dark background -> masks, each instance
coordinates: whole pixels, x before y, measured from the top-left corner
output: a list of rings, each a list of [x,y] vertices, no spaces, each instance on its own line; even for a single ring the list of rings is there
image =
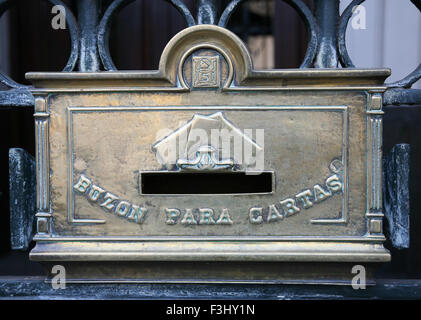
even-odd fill
[[[157,69],[161,52],[168,41],[186,25],[180,14],[165,1],[138,0],[124,8],[117,17],[112,29],[110,46],[113,59],[118,69],[125,70]],[[10,51],[10,77],[21,83],[27,83],[24,77],[26,71],[60,71],[66,63],[70,50],[70,38],[67,30],[55,30],[51,28],[51,6],[47,1],[31,0],[24,0],[9,11],[9,25],[7,30],[0,30],[0,37],[8,31],[10,35],[10,47],[1,49]],[[421,141],[420,137],[421,108],[416,106],[385,107],[384,126],[384,151],[385,155],[396,143],[407,143],[411,144],[410,201],[411,248],[404,250],[395,250],[386,242],[387,247],[392,251],[392,262],[383,266],[378,276],[392,278],[421,278],[421,235],[421,222],[417,213],[421,208],[417,198],[421,188],[421,170],[417,164],[421,162]],[[28,261],[28,252],[11,252],[10,247],[8,177],[8,148],[22,148],[35,155],[33,108],[23,107],[13,108],[1,107],[0,112],[0,276],[15,275],[41,275],[42,271],[39,265]],[[268,16],[264,17],[253,14],[243,4],[233,15],[227,27],[246,41],[249,35],[273,34],[275,41],[275,68],[297,68],[303,59],[307,44],[307,34],[304,24],[293,9],[281,1],[276,1],[273,17]],[[75,1],[64,0],[73,12],[77,12]],[[184,0],[191,11],[195,13],[194,0]],[[111,1],[105,0],[102,8],[106,8]],[[312,1],[305,1],[312,8]],[[222,1],[222,7],[229,1]]]

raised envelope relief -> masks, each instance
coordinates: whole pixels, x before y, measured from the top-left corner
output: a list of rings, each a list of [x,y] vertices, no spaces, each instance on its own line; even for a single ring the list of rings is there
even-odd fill
[[[264,169],[255,167],[262,162],[264,155],[264,148],[225,118],[223,112],[217,112],[210,115],[195,114],[190,121],[153,145],[152,149],[155,153],[158,160],[163,165],[169,170],[176,168],[184,170],[220,170],[224,169],[251,170]],[[260,141],[264,145],[264,135],[259,135]]]

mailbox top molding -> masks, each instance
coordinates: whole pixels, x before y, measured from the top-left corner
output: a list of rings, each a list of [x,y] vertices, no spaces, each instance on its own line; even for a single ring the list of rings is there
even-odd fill
[[[31,72],[26,74],[26,78],[32,82],[35,88],[31,91],[35,94],[44,92],[93,91],[190,91],[193,85],[186,80],[186,66],[190,61],[190,72],[193,53],[204,51],[217,53],[216,57],[204,57],[211,59],[217,57],[218,67],[224,65],[225,75],[218,85],[213,85],[214,89],[225,91],[254,90],[368,90],[385,91],[384,81],[391,73],[391,69],[296,69],[254,70],[252,60],[249,51],[241,39],[227,29],[212,25],[199,25],[184,29],[172,38],[166,46],[161,56],[158,70],[142,71],[66,72]]]

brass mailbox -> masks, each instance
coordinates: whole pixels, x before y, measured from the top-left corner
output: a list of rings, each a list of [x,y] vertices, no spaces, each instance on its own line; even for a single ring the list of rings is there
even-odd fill
[[[37,150],[37,198],[38,204],[36,246],[30,253],[31,260],[43,262],[49,272],[54,264],[65,265],[68,281],[168,281],[189,282],[230,281],[332,282],[347,283],[352,279],[351,265],[390,261],[390,253],[383,247],[381,178],[382,174],[382,96],[384,79],[391,73],[388,69],[351,69],[253,70],[251,58],[244,44],[230,31],[216,26],[202,25],[188,28],[176,35],[165,48],[157,71],[80,73],[29,73],[26,77],[34,83]]]

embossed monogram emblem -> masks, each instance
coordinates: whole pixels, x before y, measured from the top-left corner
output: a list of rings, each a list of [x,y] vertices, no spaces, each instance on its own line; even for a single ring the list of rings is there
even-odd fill
[[[192,58],[193,64],[193,87],[212,88],[219,87],[220,78],[219,71],[219,56],[196,56]]]

